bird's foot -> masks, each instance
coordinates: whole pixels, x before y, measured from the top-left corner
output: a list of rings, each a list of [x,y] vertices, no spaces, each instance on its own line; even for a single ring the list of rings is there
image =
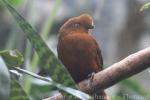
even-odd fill
[[[89,84],[89,88],[90,86],[92,90],[93,88],[92,84],[95,73],[96,72],[92,72],[92,73],[88,75],[88,77],[89,79],[90,77],[89,82],[88,86]]]

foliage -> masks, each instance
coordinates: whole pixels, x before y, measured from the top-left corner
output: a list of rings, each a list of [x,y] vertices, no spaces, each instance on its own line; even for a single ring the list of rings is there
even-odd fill
[[[140,8],[140,11],[142,11],[146,10],[150,8],[150,2],[145,4]]]
[[[8,1],[11,5],[16,6],[23,4],[23,2],[26,0],[8,0]]]
[[[29,100],[29,98],[24,90],[17,80],[13,77],[11,77],[11,83],[10,87],[11,85],[10,90],[10,100]]]
[[[3,64],[1,57],[0,59],[0,63],[4,65],[2,66],[0,66],[0,96],[1,100],[8,100],[9,98],[10,84],[10,76],[7,68],[4,63]]]
[[[7,65],[7,66],[11,67],[10,66],[16,67],[21,66],[22,62],[23,64],[24,59],[21,53],[17,50],[12,50],[8,51],[10,50],[6,50],[4,51],[0,51],[0,56],[2,56],[5,61]]]
[[[24,32],[31,43],[33,47],[39,56],[41,60],[39,61],[46,65],[43,68],[49,72],[49,77],[53,78],[52,79],[40,76],[31,72],[19,68],[15,68],[21,65],[23,61],[23,59],[22,54],[17,51],[3,51],[1,54],[1,55],[5,61],[7,65],[20,72],[23,73],[27,74],[36,78],[38,78],[45,81],[51,83],[49,84],[57,88],[58,90],[62,90],[75,96],[81,99],[86,99],[90,97],[86,94],[77,90],[73,89],[74,88],[64,87],[67,86],[74,87],[75,89],[75,84],[71,77],[70,76],[68,72],[60,62],[55,56],[52,51],[51,51],[43,40],[32,27],[23,17],[16,12],[16,11],[7,1],[3,0],[3,2],[15,19],[21,28]],[[14,89],[10,91],[22,91],[24,90],[22,88],[21,90],[17,89],[17,88],[22,87],[18,84],[15,84],[16,90],[13,88],[10,89]],[[25,90],[24,92],[20,92],[21,94],[19,95],[26,95],[22,97],[25,99],[29,98],[27,96],[25,92]],[[17,81],[12,80],[12,84],[17,83]],[[11,97],[13,98],[17,98],[22,99],[18,96],[19,97],[15,96],[17,97]],[[59,82],[59,83],[56,83],[57,82]],[[13,94],[12,92],[10,93]],[[66,86],[63,86],[64,85]]]
[[[49,18],[47,19],[41,32],[39,33],[43,36],[38,35],[38,34],[32,27],[11,5],[15,6],[22,4],[24,0],[8,0],[9,2],[8,4],[5,0],[1,0],[0,2],[4,1],[5,5],[4,6],[8,8],[11,13],[14,17],[16,21],[24,32],[28,39],[38,55],[39,56],[34,56],[29,59],[33,65],[29,66],[30,68],[34,70],[28,71],[27,69],[23,69],[19,68],[24,63],[24,58],[26,61],[26,57],[23,57],[21,53],[17,50],[5,50],[0,52],[0,56],[2,56],[7,66],[8,67],[2,66],[0,66],[0,95],[2,100],[8,100],[8,96],[12,100],[30,100],[28,99],[40,100],[51,95],[54,91],[58,90],[61,92],[69,93],[69,95],[73,95],[81,99],[89,98],[90,97],[86,94],[82,92],[77,90],[77,87],[75,87],[75,84],[69,74],[64,67],[58,60],[53,53],[48,47],[43,40],[44,39],[46,40],[49,31],[52,27],[55,17],[55,16],[58,11],[59,5],[61,4],[61,0],[56,0],[56,3]],[[124,80],[126,81],[121,82],[121,85],[127,89],[128,89],[135,92],[139,95],[143,95],[146,94],[144,90],[138,83],[139,82],[135,82],[128,80]],[[7,48],[11,49],[15,43],[11,41],[13,40],[17,40],[17,34],[21,34],[20,33],[16,33],[16,26],[15,24],[13,28],[14,30],[11,34]],[[48,73],[48,77],[44,77],[36,74],[35,73],[38,68],[46,70]],[[150,7],[150,3],[146,3],[140,10],[141,11],[146,10]],[[10,69],[17,70],[17,73],[15,73],[11,74],[11,78],[10,78],[9,74],[10,70],[7,69]],[[20,77],[19,80],[17,78],[13,77],[12,76],[18,73],[24,76]],[[115,98],[115,96],[111,99],[116,100],[122,100],[122,97],[116,96]],[[37,68],[38,64],[39,63],[43,66],[41,66]],[[32,84],[30,85],[32,86],[25,85],[28,83]],[[28,51],[31,52],[27,55],[31,55],[32,51]],[[28,75],[30,79],[30,80],[26,78],[27,76]],[[27,90],[26,86],[31,90]],[[33,60],[35,59],[41,59],[39,60]],[[25,78],[28,80],[24,80]]]

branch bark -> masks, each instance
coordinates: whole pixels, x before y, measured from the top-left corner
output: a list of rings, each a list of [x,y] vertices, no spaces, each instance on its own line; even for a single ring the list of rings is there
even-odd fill
[[[92,83],[88,83],[91,82],[90,79],[87,79],[83,81],[78,84],[81,91],[85,92],[89,94],[95,93],[96,92],[107,88],[119,82],[120,81],[130,77],[131,76],[136,74],[140,72],[149,67],[150,67],[150,47],[147,48],[136,53],[130,55],[124,59],[119,62],[114,64],[111,66],[110,66],[102,71],[99,72],[95,74],[93,79]],[[91,85],[88,84],[92,84],[92,88],[91,89]]]

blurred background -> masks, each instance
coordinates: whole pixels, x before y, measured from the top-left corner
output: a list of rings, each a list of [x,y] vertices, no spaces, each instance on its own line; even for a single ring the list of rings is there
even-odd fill
[[[56,49],[57,43],[57,39],[58,31],[60,27],[68,18],[79,15],[85,13],[90,14],[94,18],[95,28],[92,32],[92,35],[95,37],[101,48],[104,61],[105,68],[135,52],[143,49],[150,46],[150,10],[145,11],[141,13],[139,10],[143,4],[150,0],[9,0],[10,2],[17,10],[33,27],[42,37],[46,42],[50,48],[57,55]],[[32,54],[32,47],[23,33],[9,12],[0,4],[0,50],[11,49],[17,49],[24,54],[25,60],[25,66],[29,66],[27,69],[31,69],[30,67],[33,66],[34,58]],[[106,91],[110,97],[116,100],[116,98],[126,98],[124,100],[137,100],[137,98],[143,98],[141,100],[149,100],[150,98],[149,93],[150,95],[150,68],[142,72],[107,89]]]

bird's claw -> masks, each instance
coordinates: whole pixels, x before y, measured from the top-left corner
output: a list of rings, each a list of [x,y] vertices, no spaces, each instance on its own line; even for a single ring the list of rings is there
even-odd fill
[[[92,90],[93,88],[92,84],[95,73],[96,72],[92,72],[92,73],[88,75],[88,77],[89,79],[90,77],[89,82],[88,86],[89,84],[89,88],[90,86]]]

